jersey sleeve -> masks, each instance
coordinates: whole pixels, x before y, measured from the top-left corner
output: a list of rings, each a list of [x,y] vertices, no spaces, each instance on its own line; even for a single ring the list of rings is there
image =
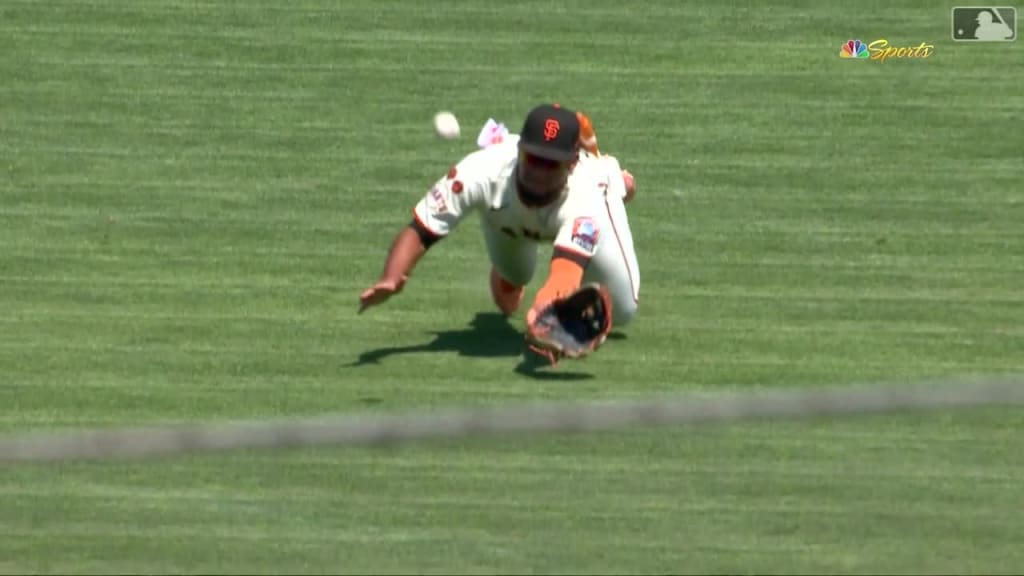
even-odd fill
[[[553,245],[556,255],[567,257],[586,267],[591,258],[596,255],[602,235],[612,232],[604,229],[607,225],[604,196],[611,193],[616,173],[621,186],[621,172],[617,170],[617,162],[606,162],[603,157],[588,160],[588,174],[577,184],[582,188],[574,197],[573,208],[562,217]]]
[[[413,210],[416,225],[424,231],[436,237],[446,236],[457,227],[464,217],[486,202],[490,187],[490,183],[485,159],[478,152],[468,156],[451,168],[445,176],[437,180],[431,188],[416,205]]]
[[[615,156],[605,155],[600,158],[605,163],[606,171],[605,176],[608,188],[607,194],[614,197],[625,198],[627,193],[625,181],[623,177],[621,165]]]

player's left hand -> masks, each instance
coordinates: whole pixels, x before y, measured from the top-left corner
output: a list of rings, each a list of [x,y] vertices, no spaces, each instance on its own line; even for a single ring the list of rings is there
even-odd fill
[[[527,312],[526,340],[530,348],[547,358],[554,366],[561,357],[580,358],[594,351],[603,344],[612,326],[612,305],[610,296],[605,288],[596,284],[585,284],[571,294],[546,303],[538,303]]]

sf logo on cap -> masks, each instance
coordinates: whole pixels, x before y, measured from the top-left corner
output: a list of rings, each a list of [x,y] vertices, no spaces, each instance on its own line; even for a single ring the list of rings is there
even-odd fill
[[[551,118],[546,120],[544,130],[544,136],[546,141],[550,141],[556,138],[560,129],[560,125],[558,120]]]

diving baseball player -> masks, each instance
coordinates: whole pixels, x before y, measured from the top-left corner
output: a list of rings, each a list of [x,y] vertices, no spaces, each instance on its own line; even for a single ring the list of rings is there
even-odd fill
[[[418,260],[435,244],[452,232],[467,215],[479,213],[491,263],[490,284],[494,302],[506,316],[515,313],[521,306],[525,288],[535,274],[539,242],[554,244],[548,275],[526,314],[527,331],[533,326],[537,313],[548,303],[572,292],[583,283],[594,282],[604,286],[611,296],[613,325],[626,326],[637,312],[640,277],[625,205],[636,193],[632,175],[621,168],[616,157],[600,153],[588,117],[557,105],[540,105],[529,112],[519,135],[501,135],[457,163],[445,176],[439,179],[414,208],[412,221],[395,236],[380,279],[360,295],[360,313],[400,292]]]

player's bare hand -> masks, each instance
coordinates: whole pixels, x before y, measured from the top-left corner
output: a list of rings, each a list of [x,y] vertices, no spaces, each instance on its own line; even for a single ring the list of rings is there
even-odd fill
[[[403,276],[402,280],[384,279],[379,281],[371,287],[363,292],[360,297],[360,305],[359,312],[360,314],[368,308],[385,302],[392,296],[400,292],[406,280]]]
[[[627,202],[633,198],[636,192],[636,187],[634,177],[629,171],[624,169],[622,172],[623,179],[625,184],[626,194],[624,200]]]

